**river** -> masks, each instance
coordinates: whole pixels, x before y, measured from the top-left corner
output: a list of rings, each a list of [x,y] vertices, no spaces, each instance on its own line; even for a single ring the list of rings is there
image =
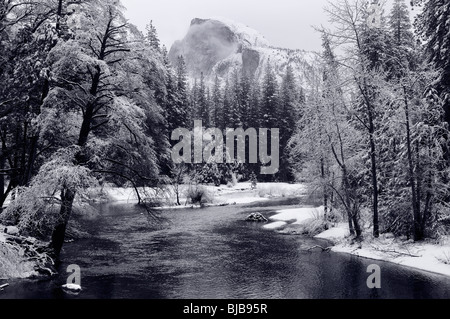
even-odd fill
[[[345,254],[307,250],[314,245],[327,245],[326,242],[301,236],[282,235],[273,231],[262,229],[262,225],[244,222],[245,218],[250,212],[262,212],[269,216],[282,207],[280,202],[199,209],[176,209],[163,211],[158,221],[149,218],[140,208],[126,204],[113,204],[101,205],[99,216],[79,221],[92,237],[64,245],[59,275],[50,280],[15,280],[0,294],[0,298],[58,298],[107,299],[111,298],[158,299],[329,299],[383,298],[390,299],[431,298],[435,299],[450,298],[450,278],[382,262],[363,259]],[[83,291],[78,295],[66,294],[61,288],[68,275],[65,270],[69,264],[80,265]],[[382,289],[369,289],[366,284],[368,276],[367,267],[375,263],[381,267]]]

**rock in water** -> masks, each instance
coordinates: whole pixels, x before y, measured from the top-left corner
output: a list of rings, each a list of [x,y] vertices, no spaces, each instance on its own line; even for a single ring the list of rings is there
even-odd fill
[[[74,284],[64,284],[66,285],[62,285],[62,289],[66,292],[70,294],[76,294],[80,293],[82,289],[80,285]]]
[[[246,221],[251,222],[267,222],[268,220],[268,219],[264,217],[261,213],[252,213],[247,217]]]
[[[5,228],[5,233],[6,233],[10,235],[18,235],[19,233],[19,229],[17,227],[13,226],[9,226]]]

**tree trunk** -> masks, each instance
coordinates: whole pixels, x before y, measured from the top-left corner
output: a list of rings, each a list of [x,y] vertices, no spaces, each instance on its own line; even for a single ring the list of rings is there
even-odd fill
[[[327,188],[325,180],[325,169],[324,160],[322,157],[321,162],[321,174],[323,186],[323,195],[324,213],[324,220],[327,221],[328,207],[328,199]]]
[[[30,148],[30,152],[29,155],[28,162],[25,169],[24,176],[23,185],[26,186],[30,183],[32,176],[34,165],[36,158],[39,139],[39,136],[36,135],[31,138]]]
[[[329,212],[332,213],[333,211],[334,203],[335,205],[334,191],[332,191],[334,188],[334,182],[335,174],[333,171],[331,181],[331,189],[332,189],[330,193],[330,208]]]
[[[78,145],[82,147],[86,145],[91,128],[92,120],[93,116],[94,106],[90,103],[86,108],[85,114],[80,131],[79,139],[78,141]]]
[[[373,234],[375,238],[379,238],[379,225],[378,204],[378,183],[377,179],[376,158],[376,151],[374,134],[375,132],[374,122],[372,109],[371,105],[367,105],[368,110],[369,128],[370,147],[371,169],[372,180],[373,194]]]
[[[406,94],[406,88],[403,86],[406,123],[407,147],[407,153],[409,169],[409,179],[412,195],[412,205],[414,220],[414,240],[418,241],[422,240],[424,235],[422,227],[422,218],[420,210],[420,198],[417,197],[416,181],[414,175],[414,165],[412,152],[411,139],[410,123],[409,112],[409,106]]]
[[[61,26],[62,11],[63,7],[63,0],[58,0],[57,18],[56,26],[56,30],[58,34],[58,36],[60,36]]]
[[[351,209],[351,205],[350,190],[350,186],[348,180],[347,171],[345,167],[344,166],[342,170],[343,176],[343,181],[345,197],[345,207],[347,214],[349,226],[349,231],[351,236],[355,235],[355,228],[353,215]]]
[[[426,224],[431,214],[432,205],[432,201],[433,195],[431,191],[432,187],[432,176],[431,171],[428,176],[427,186],[428,190],[426,194],[424,209],[424,210],[421,222],[421,227],[423,236],[423,238],[425,234]]]
[[[356,238],[358,239],[361,237],[362,233],[362,232],[359,221],[359,210],[358,206],[355,201],[355,203],[353,203],[352,213],[352,217]]]
[[[348,218],[349,229],[350,235],[354,236],[355,234],[355,229],[353,223],[353,219],[351,214],[348,210],[347,212]]]
[[[59,222],[53,231],[52,236],[51,242],[51,246],[53,250],[56,257],[59,257],[65,238],[65,234],[68,222],[72,211],[73,203],[76,194],[74,191],[67,189],[63,189],[61,192],[61,200],[60,215],[59,213],[60,218]]]

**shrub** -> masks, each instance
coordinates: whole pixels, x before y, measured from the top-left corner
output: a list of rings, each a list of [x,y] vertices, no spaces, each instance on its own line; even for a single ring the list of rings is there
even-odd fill
[[[331,209],[333,210],[327,212],[327,223],[334,225],[335,225],[343,221],[344,219],[344,214],[339,209],[335,208]]]
[[[450,265],[450,250],[446,250],[448,251],[443,251],[441,255],[441,256],[436,257],[437,260],[447,265]]]
[[[251,187],[252,189],[256,189],[257,187],[257,177],[255,173],[253,171],[250,176]]]
[[[187,192],[186,197],[190,200],[191,204],[199,204],[201,205],[212,202],[212,200],[211,196],[203,186],[197,184],[193,185],[190,185],[188,189],[187,188]]]
[[[328,223],[322,218],[315,218],[308,221],[303,224],[303,234],[308,235],[306,236],[312,237],[317,235],[328,229]]]
[[[450,207],[445,205],[439,204],[434,208],[426,226],[426,236],[433,239],[439,240],[446,237],[449,233],[450,227]]]

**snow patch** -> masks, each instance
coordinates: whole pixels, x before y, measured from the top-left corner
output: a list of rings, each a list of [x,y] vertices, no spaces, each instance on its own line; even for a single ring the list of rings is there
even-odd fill
[[[283,221],[277,221],[263,226],[263,228],[272,230],[282,228],[287,225],[287,223]]]
[[[77,292],[81,291],[82,289],[80,285],[74,284],[64,284],[66,285],[62,285],[62,288],[70,291]]]
[[[315,236],[315,238],[324,239],[334,241],[346,238],[350,235],[347,224],[341,223],[343,224],[338,224],[337,227],[332,228],[325,231]]]
[[[258,183],[257,188],[253,190],[251,182],[242,182],[230,187],[223,185],[219,186],[201,185],[212,198],[212,204],[216,204],[220,205],[225,204],[244,204],[263,201],[267,201],[271,198],[290,197],[303,195],[306,190],[305,185],[301,184],[273,183]],[[110,202],[123,202],[133,204],[138,201],[134,188],[124,188],[112,187],[104,187],[103,191]],[[166,186],[163,193],[159,192],[166,203],[162,208],[168,208],[175,207],[175,201],[176,195],[172,186]],[[190,185],[180,185],[179,191],[180,197],[180,203],[183,204],[187,202],[186,194]],[[139,188],[142,198],[145,199],[147,195],[155,194],[155,191],[150,188],[143,189]]]
[[[277,221],[282,221],[287,222],[295,220],[293,224],[300,225],[309,220],[316,218],[320,218],[324,213],[324,206],[317,208],[299,208],[282,210],[278,211],[276,215],[272,216],[270,219]]]

